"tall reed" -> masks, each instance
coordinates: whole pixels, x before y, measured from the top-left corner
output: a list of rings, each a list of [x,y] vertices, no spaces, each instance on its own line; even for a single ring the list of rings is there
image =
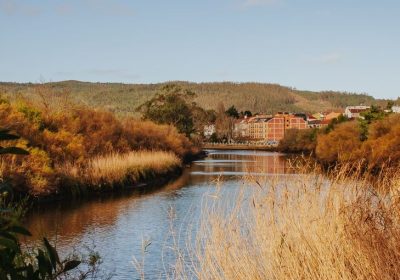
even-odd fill
[[[377,193],[366,180],[354,180],[344,171],[335,173],[336,177],[319,175],[315,173],[267,179],[263,182],[247,179],[246,187],[237,194],[236,204],[228,203],[219,195],[209,197],[203,211],[200,228],[193,246],[189,248],[190,260],[178,260],[175,278],[183,279],[318,279],[398,279],[400,275],[400,180],[397,176],[382,181],[382,188],[391,191],[384,194]]]
[[[115,153],[105,156],[101,156],[91,159],[85,167],[75,165],[71,165],[66,168],[66,175],[82,183],[91,186],[101,186],[106,185],[110,186],[118,184],[123,184],[124,182],[135,183],[143,180],[150,179],[158,175],[161,176],[180,167],[181,163],[180,159],[174,154],[170,152],[156,151],[139,151],[122,154]]]

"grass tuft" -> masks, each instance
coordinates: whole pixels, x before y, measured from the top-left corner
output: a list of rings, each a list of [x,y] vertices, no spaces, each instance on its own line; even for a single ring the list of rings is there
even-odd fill
[[[122,154],[115,153],[104,156],[99,156],[91,159],[87,165],[83,170],[78,166],[74,165],[70,165],[65,168],[66,175],[74,180],[86,185],[99,187],[121,185],[128,183],[136,183],[147,179],[151,179],[156,176],[160,176],[177,169],[181,166],[181,161],[176,155],[170,152],[156,151],[139,151]]]

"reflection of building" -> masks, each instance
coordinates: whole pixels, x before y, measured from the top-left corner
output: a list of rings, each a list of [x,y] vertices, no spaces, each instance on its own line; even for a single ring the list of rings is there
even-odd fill
[[[345,110],[345,115],[349,118],[360,118],[361,116],[360,114],[363,112],[367,111],[370,107],[371,106],[347,106]]]
[[[255,174],[265,175],[276,174],[284,174],[290,172],[290,165],[286,157],[278,154],[273,154],[261,152],[246,151],[242,151],[236,154],[236,152],[231,153],[221,152],[212,153],[209,157],[203,160],[195,162],[194,163],[190,170],[191,174],[202,175],[204,176],[192,176],[191,182],[199,183],[205,181],[209,182],[210,178],[203,175],[212,176],[218,176],[222,175],[235,176],[239,176]],[[238,177],[230,177],[234,179]]]

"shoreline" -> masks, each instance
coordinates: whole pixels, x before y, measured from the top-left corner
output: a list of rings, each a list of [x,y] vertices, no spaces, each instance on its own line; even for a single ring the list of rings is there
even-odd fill
[[[137,193],[152,191],[159,189],[171,182],[177,179],[182,175],[184,171],[193,161],[206,157],[207,153],[202,149],[200,152],[186,156],[182,161],[181,165],[165,173],[155,174],[149,178],[146,178],[133,183],[115,185],[100,189],[94,190],[87,185],[83,185],[78,184],[73,187],[68,186],[68,188],[62,189],[57,193],[41,197],[30,197],[29,200],[34,206],[50,204],[58,202],[67,199],[75,200],[80,199],[88,199],[94,197],[99,197],[110,194]],[[23,198],[24,194],[20,196]]]
[[[67,199],[72,200],[88,200],[93,198],[97,198],[110,195],[110,194],[114,195],[131,194],[137,193],[137,194],[155,191],[155,190],[160,189],[167,184],[177,179],[182,175],[185,168],[184,166],[180,166],[180,167],[166,173],[162,174],[156,174],[154,178],[139,181],[133,184],[122,185],[118,187],[114,188],[109,188],[95,191],[91,190],[85,186],[76,187],[80,189],[69,192],[63,192],[49,196],[43,197],[34,198],[30,201],[32,201],[33,207],[50,205]]]
[[[259,145],[249,144],[203,144],[203,149],[225,150],[256,150],[263,151],[278,152],[277,147]]]

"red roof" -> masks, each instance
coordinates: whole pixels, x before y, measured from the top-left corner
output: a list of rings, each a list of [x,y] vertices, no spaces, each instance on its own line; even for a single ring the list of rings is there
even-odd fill
[[[348,110],[352,113],[358,113],[363,112],[368,110],[368,108],[366,109],[350,109]]]

